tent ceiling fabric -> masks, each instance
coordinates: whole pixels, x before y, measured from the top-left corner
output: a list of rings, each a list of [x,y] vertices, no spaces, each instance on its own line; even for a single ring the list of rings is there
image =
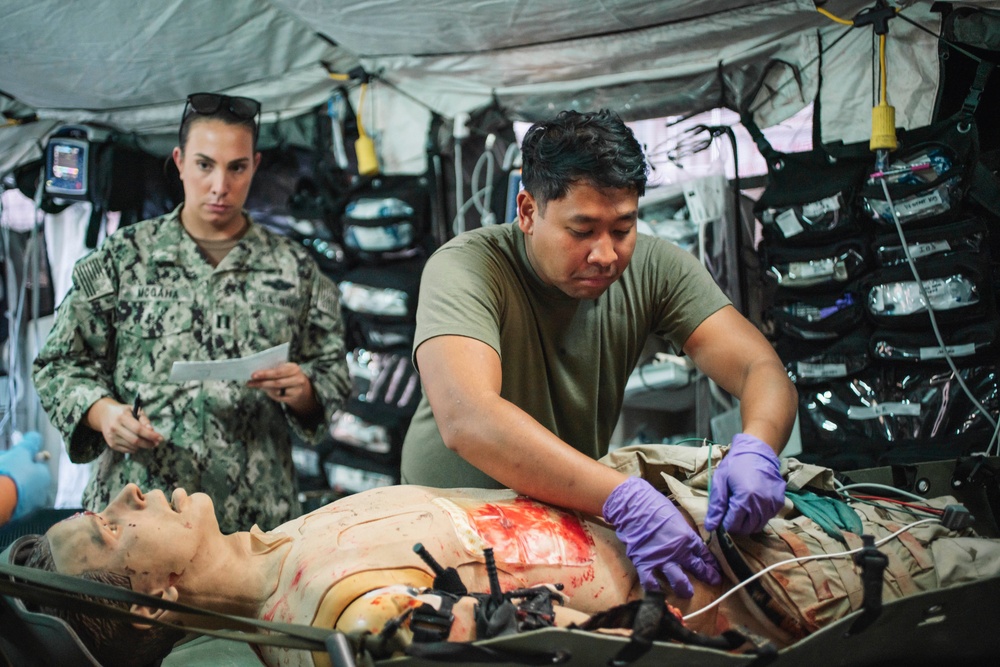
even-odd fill
[[[416,17],[409,9],[414,3],[396,0],[340,3],[351,7],[346,11],[330,11],[330,3],[319,0],[274,0],[360,58],[364,66],[440,111],[468,107],[470,97],[485,105],[494,97],[517,117],[528,120],[543,117],[560,108],[594,107],[594,100],[607,101],[630,119],[695,112],[734,100],[719,85],[721,70],[757,65],[771,57],[783,57],[803,65],[802,54],[787,51],[788,37],[796,49],[802,31],[844,29],[817,12],[811,0],[658,0],[609,0],[599,3],[559,0],[457,2],[453,0],[421,1]],[[834,9],[851,17],[871,1],[839,0]],[[801,101],[786,117],[805,106]]]
[[[786,65],[770,69],[766,98],[754,101],[758,122],[765,127],[793,115],[816,96],[818,54],[845,33],[852,33],[823,59],[824,137],[858,138],[870,128],[872,46],[871,29],[852,30],[819,14],[811,0],[441,0],[191,0],[68,2],[61,0],[0,0],[0,110],[12,117],[34,112],[42,119],[61,122],[101,122],[135,134],[166,136],[175,131],[185,95],[202,89],[255,96],[263,102],[265,122],[302,113],[326,100],[335,86],[324,66],[345,73],[360,64],[378,78],[371,98],[380,122],[392,124],[394,107],[412,123],[415,103],[448,117],[498,101],[515,119],[534,120],[564,108],[612,107],[628,119],[681,115],[739,103],[775,60]],[[890,93],[896,95],[898,125],[909,126],[928,121],[937,84],[937,57],[933,39],[898,19],[890,22]],[[906,3],[905,14],[936,33],[939,19],[928,0]],[[873,5],[873,0],[830,0],[822,6],[846,19]],[[32,151],[17,150],[0,153],[0,174],[10,169],[15,152],[18,161]],[[0,147],[16,143],[6,128],[0,128]],[[999,0],[960,3],[999,7]]]
[[[758,10],[764,19],[773,14],[772,8],[781,7],[784,14],[791,5],[805,13],[816,14],[811,2],[794,2],[767,0],[639,0],[604,0],[598,3],[575,0],[481,0],[470,2],[451,0],[421,0],[415,5],[413,0],[372,0],[352,2],[330,2],[326,0],[274,0],[320,32],[336,39],[340,45],[361,56],[369,57],[409,55],[422,56],[457,55],[540,46],[563,48],[574,40],[597,37],[630,39],[629,33],[661,28],[686,30],[690,26],[718,20],[728,14],[743,14]],[[419,13],[411,11],[419,5]]]
[[[136,2],[132,0],[69,3],[58,0],[38,0],[28,3],[5,0],[0,4],[0,61],[6,63],[0,75],[0,91],[37,110],[39,116],[78,122],[103,120],[125,130],[141,132],[175,131],[186,94],[204,90],[258,95],[268,110],[306,109],[322,102],[329,96],[330,82],[320,61],[343,62],[348,68],[357,62],[315,34],[310,27],[266,0],[219,2],[215,0],[172,0],[165,2]]]
[[[176,102],[194,89],[228,88],[264,80],[274,80],[297,69],[315,67],[320,58],[330,58],[330,50],[305,25],[261,0],[212,4],[182,0],[144,3],[131,0],[103,0],[83,3],[45,2],[18,3],[4,12],[5,31],[22,35],[22,39],[3,39],[3,60],[10,72],[4,74],[4,90],[28,105],[58,109],[121,109]],[[225,11],[231,6],[242,11]]]

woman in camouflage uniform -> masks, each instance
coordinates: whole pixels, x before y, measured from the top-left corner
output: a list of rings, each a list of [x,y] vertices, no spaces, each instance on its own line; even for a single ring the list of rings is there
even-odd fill
[[[185,201],[170,213],[119,230],[73,268],[73,287],[58,309],[55,324],[34,365],[34,380],[44,409],[65,438],[72,462],[96,462],[82,500],[88,509],[101,509],[130,481],[147,488],[200,490],[212,496],[223,531],[257,524],[269,529],[299,514],[288,426],[307,442],[321,439],[331,414],[341,406],[350,388],[337,290],[303,248],[254,224],[243,207],[261,155],[256,151],[258,103],[248,98],[202,93],[189,96],[173,158],[184,186]],[[168,381],[174,362],[220,360],[244,356],[289,342],[289,363],[253,374],[251,381]],[[143,410],[133,409],[136,396],[142,396]]]

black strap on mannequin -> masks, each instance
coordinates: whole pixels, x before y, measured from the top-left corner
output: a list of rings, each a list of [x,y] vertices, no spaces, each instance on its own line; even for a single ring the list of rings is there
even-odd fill
[[[749,638],[735,630],[727,630],[718,636],[701,635],[686,627],[680,619],[668,610],[665,594],[661,591],[645,590],[643,599],[637,603],[626,603],[627,611],[619,618],[619,622],[633,614],[631,623],[632,635],[629,642],[608,662],[609,667],[625,667],[640,659],[652,648],[654,641],[673,641],[690,646],[696,646],[726,651],[732,651],[751,642]],[[764,647],[755,646],[745,653],[758,655],[775,653],[771,645]]]
[[[874,542],[874,537],[866,534],[862,536],[863,545],[861,551],[854,555],[854,561],[860,567],[863,590],[862,607],[862,612],[851,626],[847,634],[854,635],[867,629],[881,614],[883,605],[882,594],[883,574],[888,564],[888,557],[877,549]]]

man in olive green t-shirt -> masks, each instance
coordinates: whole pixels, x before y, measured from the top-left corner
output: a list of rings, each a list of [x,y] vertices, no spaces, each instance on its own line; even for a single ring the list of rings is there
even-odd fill
[[[692,588],[684,570],[711,584],[719,580],[717,565],[703,542],[668,500],[648,483],[596,462],[605,453],[623,402],[624,387],[649,335],[657,335],[740,401],[743,428],[715,473],[705,527],[743,533],[757,532],[783,506],[784,488],[777,455],[788,438],[796,413],[796,392],[772,346],[730,303],[704,268],[689,254],[665,241],[637,234],[638,197],[644,193],[648,167],[631,130],[611,111],[588,113],[566,112],[529,128],[522,145],[524,191],[517,196],[518,223],[478,229],[456,237],[430,257],[421,279],[413,355],[425,392],[403,444],[402,482],[440,487],[508,487],[536,499],[600,516],[614,526],[646,589],[659,588],[661,574],[676,593],[689,598]]]

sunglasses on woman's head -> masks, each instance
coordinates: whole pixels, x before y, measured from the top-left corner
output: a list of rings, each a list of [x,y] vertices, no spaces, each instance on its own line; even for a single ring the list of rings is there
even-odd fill
[[[260,111],[261,107],[260,103],[252,98],[212,93],[196,93],[188,96],[186,103],[185,117],[189,108],[200,115],[209,115],[215,113],[224,108],[240,119],[247,120],[255,118]]]
[[[261,103],[251,98],[214,93],[195,93],[187,97],[182,117],[182,125],[192,114],[205,115],[212,115],[224,109],[240,120],[254,120],[255,138],[259,128],[257,117],[261,110]]]

